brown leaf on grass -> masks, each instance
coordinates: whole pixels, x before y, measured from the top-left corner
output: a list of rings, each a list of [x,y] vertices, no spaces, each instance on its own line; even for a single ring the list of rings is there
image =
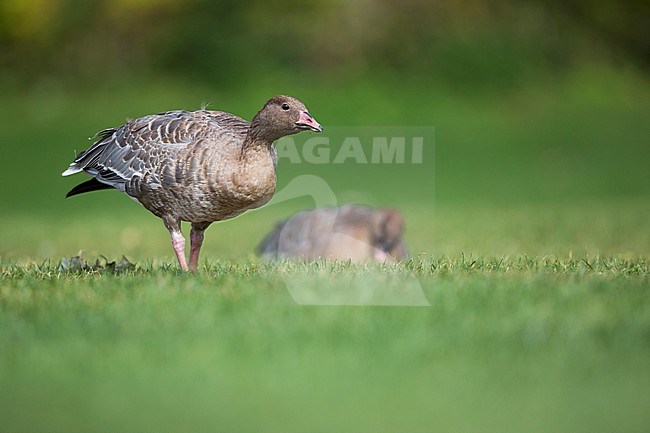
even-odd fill
[[[97,271],[107,271],[113,273],[117,273],[135,269],[136,265],[132,263],[123,255],[122,258],[119,262],[113,261],[109,262],[107,258],[102,256],[96,259],[94,263],[90,263],[85,259],[79,255],[72,257],[63,257],[60,262],[58,269],[60,273],[66,272]]]

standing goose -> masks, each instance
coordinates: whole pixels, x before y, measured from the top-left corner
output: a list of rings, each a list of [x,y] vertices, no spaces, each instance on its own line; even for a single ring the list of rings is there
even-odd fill
[[[188,111],[179,110],[156,114],[129,121],[120,127],[103,130],[96,135],[97,141],[87,150],[80,154],[61,175],[68,176],[82,171],[94,177],[76,186],[68,192],[67,197],[96,190],[115,188],[127,194],[161,219],[170,232],[172,245],[182,270],[196,270],[205,230],[212,222],[234,218],[247,210],[257,208],[268,202],[275,192],[277,156],[273,142],[282,137],[306,130],[321,132],[323,128],[314,119],[300,100],[281,94],[270,99],[250,122],[227,112],[206,110]],[[191,222],[189,267],[185,257],[185,239],[181,232],[181,221]]]

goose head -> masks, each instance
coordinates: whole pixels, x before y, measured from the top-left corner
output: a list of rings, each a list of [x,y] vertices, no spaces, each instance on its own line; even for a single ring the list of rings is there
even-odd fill
[[[252,132],[257,136],[266,139],[270,141],[274,141],[284,136],[295,134],[302,131],[322,132],[323,128],[313,117],[309,112],[304,103],[293,97],[285,95],[279,95],[273,97],[266,102],[264,106],[256,115],[253,119],[251,127]]]

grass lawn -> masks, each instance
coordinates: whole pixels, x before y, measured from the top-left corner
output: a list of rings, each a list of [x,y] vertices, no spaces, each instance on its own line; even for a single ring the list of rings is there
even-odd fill
[[[624,75],[597,77],[585,76],[502,95],[464,99],[417,86],[332,86],[311,94],[313,86],[286,90],[305,99],[316,118],[325,125],[434,125],[436,132],[435,148],[425,148],[424,163],[418,166],[308,165],[279,162],[280,189],[297,176],[317,173],[331,188],[340,203],[350,201],[398,207],[404,213],[411,261],[388,266],[341,263],[264,263],[254,255],[255,247],[276,220],[314,204],[306,197],[273,204],[207,230],[201,271],[191,276],[179,272],[163,223],[117,192],[101,192],[66,200],[62,196],[78,180],[58,177],[91,133],[134,116],[167,109],[198,107],[210,91],[189,84],[137,83],[123,90],[113,87],[73,94],[47,89],[25,95],[8,88],[0,116],[13,121],[0,135],[0,431],[386,431],[540,431],[641,432],[650,430],[650,182],[648,175],[650,92],[646,83]],[[82,251],[87,259],[128,257],[137,267],[124,273],[58,271],[59,260]],[[214,105],[249,117],[273,84],[244,93],[215,92],[222,102]],[[387,304],[381,299],[403,299],[415,287],[429,306],[346,305],[307,305],[316,298],[356,304]]]
[[[93,273],[58,274],[54,265],[3,265],[0,293],[0,390],[1,423],[4,431],[176,431],[180,430],[263,431],[434,431],[645,431],[650,403],[650,323],[649,264],[645,259],[548,257],[535,259],[519,257],[416,259],[404,264],[384,267],[342,264],[267,264],[249,260],[212,262],[196,275],[185,275],[167,263],[143,264],[134,271],[116,275]],[[332,281],[343,274],[374,281],[378,290],[401,291],[400,280],[417,277],[431,307],[346,306],[299,306],[286,287],[307,274],[314,283]]]

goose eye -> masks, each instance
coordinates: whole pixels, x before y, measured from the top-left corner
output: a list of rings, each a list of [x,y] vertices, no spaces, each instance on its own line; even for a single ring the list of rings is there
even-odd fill
[[[290,107],[289,106],[287,103],[283,103],[281,106],[282,109],[285,110],[289,110]]]

